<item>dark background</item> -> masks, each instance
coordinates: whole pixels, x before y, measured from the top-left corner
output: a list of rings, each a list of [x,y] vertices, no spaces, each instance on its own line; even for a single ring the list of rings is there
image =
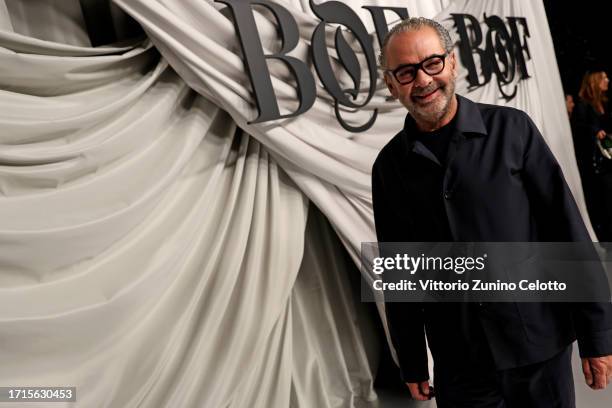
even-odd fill
[[[553,0],[543,0],[552,36],[558,64],[565,92],[576,95],[579,88],[582,77],[587,70],[605,70],[610,77],[612,73],[612,41],[612,14],[609,10],[610,2],[605,0],[585,0],[575,1]]]

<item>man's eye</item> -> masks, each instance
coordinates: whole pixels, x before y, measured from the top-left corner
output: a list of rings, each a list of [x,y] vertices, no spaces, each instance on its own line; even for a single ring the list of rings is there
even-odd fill
[[[396,76],[399,78],[410,77],[414,75],[414,68],[410,67],[406,67],[401,69],[396,72]]]
[[[424,66],[424,68],[430,70],[439,68],[442,64],[442,60],[437,58],[427,62]]]

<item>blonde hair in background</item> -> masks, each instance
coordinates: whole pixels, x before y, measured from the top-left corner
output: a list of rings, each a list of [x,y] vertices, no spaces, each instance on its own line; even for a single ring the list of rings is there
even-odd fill
[[[599,85],[605,75],[605,71],[597,71],[595,72],[588,72],[584,75],[579,92],[579,96],[593,106],[597,112],[604,113],[604,105],[607,100],[607,98],[604,92]]]

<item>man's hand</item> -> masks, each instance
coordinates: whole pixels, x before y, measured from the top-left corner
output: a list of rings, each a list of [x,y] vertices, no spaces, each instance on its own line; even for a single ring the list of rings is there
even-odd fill
[[[582,358],[582,368],[587,385],[593,389],[597,390],[606,388],[606,387],[612,380],[612,355],[590,358]]]
[[[423,401],[431,399],[433,396],[433,388],[430,388],[429,381],[425,381],[418,383],[406,383],[409,389],[413,399]]]

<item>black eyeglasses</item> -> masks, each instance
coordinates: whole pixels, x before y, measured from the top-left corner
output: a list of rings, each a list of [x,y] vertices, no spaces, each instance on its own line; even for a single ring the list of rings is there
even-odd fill
[[[419,69],[422,69],[427,75],[436,75],[443,71],[445,64],[445,60],[448,54],[439,55],[433,55],[416,64],[405,64],[400,66],[393,70],[385,70],[391,73],[398,82],[403,85],[413,82],[416,78]]]

